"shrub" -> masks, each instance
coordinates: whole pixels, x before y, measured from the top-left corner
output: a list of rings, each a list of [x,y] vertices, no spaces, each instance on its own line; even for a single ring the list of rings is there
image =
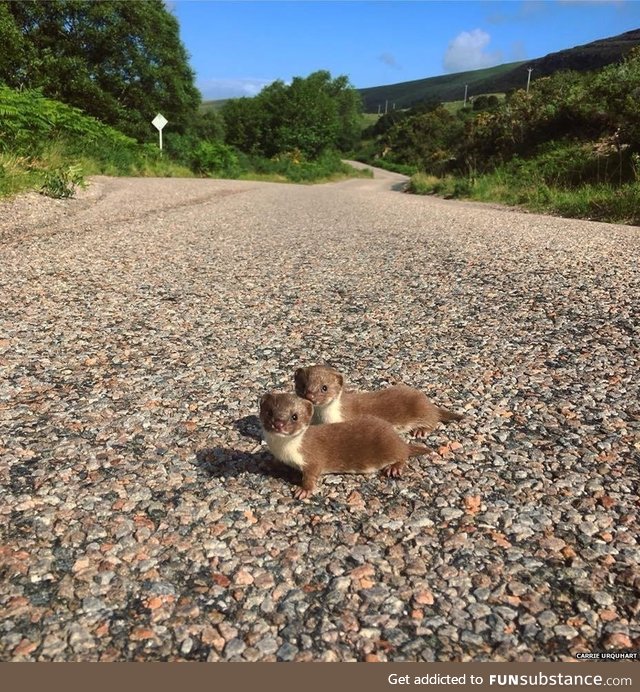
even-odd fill
[[[59,199],[73,196],[76,186],[84,184],[84,179],[82,173],[81,167],[77,165],[61,166],[44,172],[44,182],[41,188],[42,194],[51,197]]]
[[[195,148],[192,155],[191,166],[197,172],[207,174],[218,174],[224,176],[232,176],[238,173],[238,158],[233,148],[215,141],[201,141]]]
[[[411,177],[406,191],[416,194],[426,195],[429,194],[435,194],[437,188],[441,180],[435,176],[434,176],[423,173],[416,173]]]

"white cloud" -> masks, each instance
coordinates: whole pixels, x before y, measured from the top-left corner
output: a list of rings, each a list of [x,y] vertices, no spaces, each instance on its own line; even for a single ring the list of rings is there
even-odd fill
[[[275,80],[257,78],[223,79],[212,78],[200,80],[196,85],[205,100],[210,100],[230,98],[235,98],[247,96],[254,96],[260,92],[264,87],[272,83]]]
[[[485,50],[491,39],[490,35],[481,29],[475,29],[469,32],[462,32],[452,40],[449,44],[443,60],[444,69],[448,72],[459,72],[484,68],[499,64],[503,61],[501,51],[489,52]]]

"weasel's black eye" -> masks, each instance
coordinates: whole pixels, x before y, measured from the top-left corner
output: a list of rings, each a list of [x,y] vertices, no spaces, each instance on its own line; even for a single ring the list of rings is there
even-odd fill
[[[291,419],[294,421],[297,421],[298,419],[298,414],[295,413],[291,415]]]
[[[328,391],[328,389],[327,385],[323,385],[322,387],[322,391],[324,392]]]

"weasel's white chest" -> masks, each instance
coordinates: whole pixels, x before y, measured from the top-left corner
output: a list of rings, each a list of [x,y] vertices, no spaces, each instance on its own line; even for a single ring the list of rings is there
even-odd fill
[[[301,449],[303,435],[299,434],[295,436],[286,436],[278,435],[264,431],[264,436],[270,451],[276,458],[287,465],[301,470],[305,464]]]
[[[314,407],[313,422],[315,424],[326,424],[342,422],[344,421],[342,414],[340,398],[339,397],[325,406],[318,406]]]

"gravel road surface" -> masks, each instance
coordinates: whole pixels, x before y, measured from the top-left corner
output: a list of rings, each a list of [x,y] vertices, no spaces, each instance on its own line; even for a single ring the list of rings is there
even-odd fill
[[[401,194],[402,176],[377,172],[375,179],[309,186],[214,180],[97,178],[74,200],[56,201],[33,194],[0,204],[0,659],[45,661],[202,660],[444,661],[573,660],[578,652],[640,649],[639,395],[640,229],[527,214],[503,208]],[[466,414],[463,421],[440,427],[427,438],[430,454],[412,461],[405,477],[325,476],[310,500],[293,500],[295,473],[275,463],[260,440],[256,402],[268,388],[290,389],[296,366],[327,361],[345,372],[353,388],[377,388],[401,381],[420,388],[438,404]]]

